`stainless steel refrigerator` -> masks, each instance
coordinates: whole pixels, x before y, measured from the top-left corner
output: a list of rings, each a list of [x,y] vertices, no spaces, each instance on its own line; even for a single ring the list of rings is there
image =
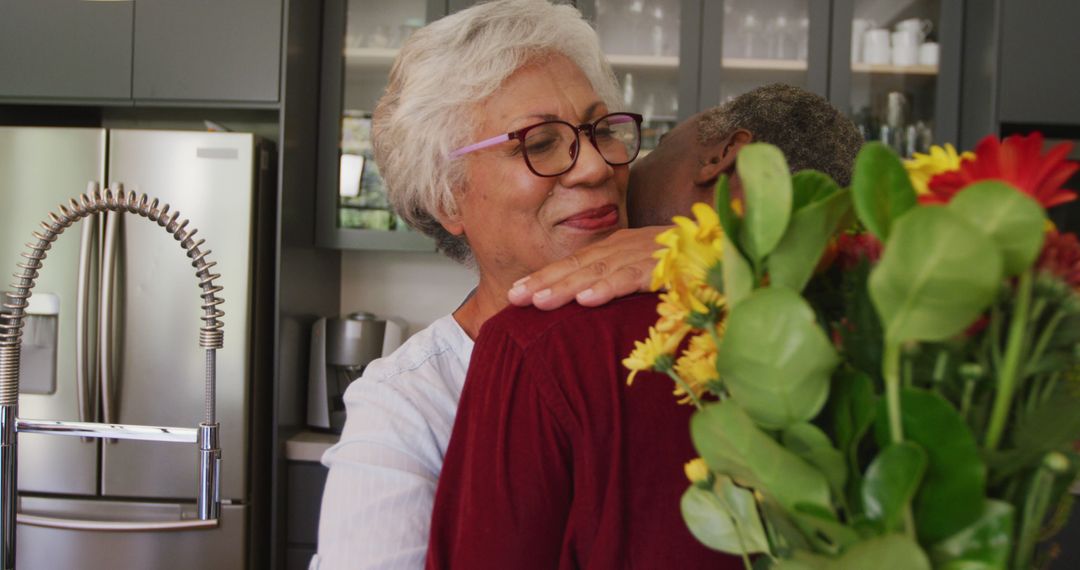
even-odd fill
[[[175,521],[195,517],[196,462],[192,446],[134,441],[108,441],[24,434],[19,439],[19,513],[85,521],[76,531],[18,524],[17,564],[26,569],[239,569],[248,566],[252,487],[251,397],[255,362],[270,355],[257,354],[254,338],[257,288],[257,208],[270,179],[271,148],[251,134],[89,129],[0,127],[0,289],[5,289],[36,224],[65,200],[84,191],[91,180],[150,194],[178,210],[205,239],[221,277],[225,329],[224,348],[217,353],[217,404],[222,438],[221,525],[211,530],[112,532],[98,529],[94,521]],[[196,427],[203,410],[203,353],[198,344],[200,301],[194,269],[175,240],[155,224],[136,215],[108,213],[76,223],[51,247],[33,294],[23,340],[19,417]]]

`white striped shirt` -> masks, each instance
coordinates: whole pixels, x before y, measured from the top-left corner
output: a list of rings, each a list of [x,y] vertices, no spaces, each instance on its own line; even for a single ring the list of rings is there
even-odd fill
[[[378,569],[421,569],[424,565],[436,485],[450,436],[474,343],[450,314],[420,331],[389,356],[370,363],[360,378],[351,384],[344,395],[347,416],[341,440],[324,454],[322,461],[330,470],[323,496],[319,528],[318,553],[312,560],[309,570]]]

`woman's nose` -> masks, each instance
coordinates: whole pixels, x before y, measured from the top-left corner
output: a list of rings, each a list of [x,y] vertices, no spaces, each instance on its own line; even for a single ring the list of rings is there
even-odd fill
[[[581,133],[577,142],[579,154],[575,166],[563,176],[562,182],[564,186],[571,187],[580,185],[585,186],[593,186],[603,183],[614,174],[614,170],[604,159],[598,150],[587,137],[586,133]]]

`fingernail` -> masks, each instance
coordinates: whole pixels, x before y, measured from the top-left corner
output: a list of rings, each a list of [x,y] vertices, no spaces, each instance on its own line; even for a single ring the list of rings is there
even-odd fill
[[[519,283],[513,286],[509,293],[510,297],[519,298],[527,292],[526,287]]]
[[[545,289],[538,292],[533,295],[533,301],[541,301],[547,298],[551,295],[551,289]]]
[[[523,284],[527,282],[530,278],[530,276],[526,276],[518,280],[513,283],[513,289],[523,288]]]
[[[576,297],[579,302],[587,301],[593,298],[595,294],[594,290],[591,287],[578,293]]]

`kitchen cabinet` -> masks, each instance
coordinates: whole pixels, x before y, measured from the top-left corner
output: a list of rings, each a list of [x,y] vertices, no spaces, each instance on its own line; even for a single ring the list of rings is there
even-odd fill
[[[66,0],[5,0],[0,6],[0,99],[12,102],[97,104],[102,105],[154,105],[275,107],[279,100],[282,18],[283,0],[190,0],[183,2],[164,0],[134,0],[122,2],[97,2]]]
[[[926,151],[931,144],[958,142],[959,125],[964,4],[962,0],[906,0],[885,2],[880,0],[833,0],[833,23],[829,95],[832,102],[853,117],[866,139],[883,141],[902,155]]]
[[[374,159],[371,137],[371,117],[376,103],[385,88],[391,66],[402,43],[412,31],[447,13],[448,4],[437,0],[402,0],[396,3],[377,0],[327,0],[324,4],[322,74],[318,159],[319,165],[316,222],[316,240],[319,245],[333,248],[414,251],[434,251],[434,241],[411,229],[390,210],[384,186]]]
[[[184,101],[273,103],[278,100],[282,14],[282,0],[186,0],[182,3],[171,0],[135,0],[132,97],[137,101]]]
[[[1044,0],[1037,2],[1013,0],[1003,0],[1001,18],[999,114],[1000,122],[1033,125],[1080,125],[1080,108],[1077,104],[1076,95],[1080,90],[1080,72],[1076,71],[1075,62],[1080,60],[1080,45],[1075,40],[1075,27],[1080,18],[1080,4],[1073,0]]]
[[[4,0],[0,5],[0,98],[14,98],[27,99],[42,98],[59,100],[76,99],[104,101],[129,99],[131,95],[132,27],[134,4],[130,2],[80,2],[68,0]]]
[[[958,138],[964,0],[577,0],[575,4],[594,25],[620,85],[624,108],[644,115],[642,150],[647,153],[679,121],[765,84],[780,83],[796,85],[826,97],[855,120],[868,140],[884,139],[902,154],[925,149],[930,143],[953,142]],[[469,0],[410,0],[393,3],[381,0],[328,0],[325,4],[316,233],[319,246],[347,249],[433,250],[432,241],[408,230],[389,210],[370,148],[370,117],[402,39],[415,28],[435,18],[474,3]],[[895,32],[918,26],[902,39],[916,39],[892,56]],[[869,35],[886,42],[884,50],[872,50],[868,60],[863,48]]]

